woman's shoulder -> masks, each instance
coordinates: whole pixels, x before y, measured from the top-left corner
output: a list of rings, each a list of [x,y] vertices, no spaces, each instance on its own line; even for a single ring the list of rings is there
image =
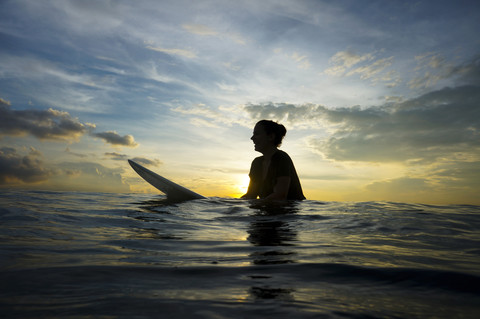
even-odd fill
[[[289,159],[290,161],[290,157],[285,151],[279,150],[278,149],[272,157],[273,158],[280,159],[278,160],[285,159]]]
[[[252,164],[257,164],[263,162],[263,158],[265,157],[261,156],[258,156],[260,157],[256,157],[252,162]]]

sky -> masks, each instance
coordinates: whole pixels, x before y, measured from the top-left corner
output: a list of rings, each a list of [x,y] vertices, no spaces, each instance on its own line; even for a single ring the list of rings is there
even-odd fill
[[[0,188],[19,189],[107,192],[159,192],[138,177],[126,161],[132,159],[165,177],[206,196],[237,197],[245,193],[251,161],[258,156],[250,139],[254,124],[261,119],[270,119],[284,124],[288,131],[281,148],[293,158],[307,199],[330,201],[387,201],[438,204],[480,204],[480,4],[476,1],[325,0],[305,1],[202,1],[2,0],[0,26]]]

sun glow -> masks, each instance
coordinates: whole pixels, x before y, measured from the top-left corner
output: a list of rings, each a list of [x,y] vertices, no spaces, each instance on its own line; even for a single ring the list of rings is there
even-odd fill
[[[242,195],[246,193],[248,189],[248,184],[249,186],[250,179],[248,175],[240,175],[239,178],[237,186],[238,192]]]

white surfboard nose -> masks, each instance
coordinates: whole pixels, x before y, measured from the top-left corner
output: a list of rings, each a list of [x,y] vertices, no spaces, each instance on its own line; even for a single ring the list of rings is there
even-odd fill
[[[128,162],[135,171],[145,180],[153,186],[159,190],[167,195],[167,199],[175,201],[183,201],[195,199],[202,199],[207,198],[190,190],[167,179],[161,176],[137,163],[132,160],[128,159]]]

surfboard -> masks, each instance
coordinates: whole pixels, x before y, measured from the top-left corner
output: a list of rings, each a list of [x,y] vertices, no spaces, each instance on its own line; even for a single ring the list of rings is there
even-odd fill
[[[202,199],[207,198],[188,189],[169,180],[161,176],[137,163],[131,160],[128,160],[129,163],[134,170],[146,181],[166,195],[168,200],[177,201],[184,201],[196,199]]]

